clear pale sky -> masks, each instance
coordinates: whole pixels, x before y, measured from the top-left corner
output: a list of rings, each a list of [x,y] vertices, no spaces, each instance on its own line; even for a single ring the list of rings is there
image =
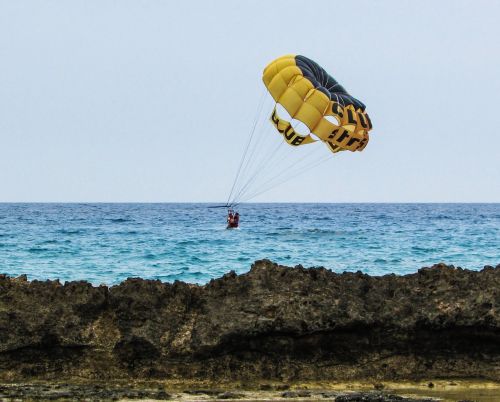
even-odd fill
[[[492,0],[404,1],[190,1],[0,1],[0,201],[82,201],[193,202],[226,200],[262,93],[261,69],[274,58],[289,53],[302,54],[318,62],[366,105],[374,126],[367,149],[361,153],[344,153],[330,159],[320,172],[311,171],[260,197],[255,201],[368,202],[500,202],[500,2]]]

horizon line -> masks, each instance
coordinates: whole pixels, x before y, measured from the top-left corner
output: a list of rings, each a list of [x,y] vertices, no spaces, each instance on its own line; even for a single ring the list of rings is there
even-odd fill
[[[264,201],[260,202],[247,202],[236,205],[238,206],[244,205],[267,204],[500,204],[500,201]],[[223,202],[209,201],[0,201],[0,204],[205,204],[209,205],[218,204],[222,207],[231,207]]]

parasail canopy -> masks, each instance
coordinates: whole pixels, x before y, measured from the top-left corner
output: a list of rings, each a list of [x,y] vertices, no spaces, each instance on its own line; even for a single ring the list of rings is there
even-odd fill
[[[306,134],[301,134],[296,131],[290,122],[279,116],[275,105],[271,118],[272,123],[283,136],[287,143],[294,146],[305,145],[319,140],[325,143],[333,153],[345,150],[354,151],[362,151],[366,146],[369,140],[368,132],[372,129],[372,125],[363,103],[349,94],[337,81],[315,62],[305,56],[295,55],[287,55],[278,58],[267,65],[263,73],[263,82],[276,103],[282,106],[290,117],[303,123],[310,132]]]
[[[331,159],[332,153],[326,151],[322,146],[303,147],[312,143],[323,143],[334,153],[347,150],[352,151],[362,151],[367,145],[372,124],[363,103],[351,95],[337,81],[315,62],[301,55],[287,55],[277,58],[265,67],[262,78],[266,89],[259,105],[257,115],[239,165],[226,205],[233,206],[250,200],[261,194],[310,170]],[[276,129],[282,136],[268,134]],[[289,144],[295,147],[295,152],[290,152]],[[265,121],[269,115],[272,125]],[[261,121],[262,111],[267,117]]]

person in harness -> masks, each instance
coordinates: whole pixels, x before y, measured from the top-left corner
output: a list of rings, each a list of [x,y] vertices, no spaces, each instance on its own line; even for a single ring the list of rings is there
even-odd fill
[[[235,212],[231,209],[228,210],[227,225],[228,223],[227,228],[238,228],[239,224],[239,213],[237,212]]]

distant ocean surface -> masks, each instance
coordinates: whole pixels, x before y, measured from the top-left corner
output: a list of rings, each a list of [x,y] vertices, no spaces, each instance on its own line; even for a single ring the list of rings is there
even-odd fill
[[[225,230],[226,209],[208,209],[208,204],[0,204],[0,272],[15,276],[25,273],[29,279],[59,279],[63,281],[84,279],[96,284],[115,284],[129,277],[151,278],[171,282],[179,280],[195,283],[204,283],[231,270],[241,273],[248,271],[253,260],[267,258],[284,265],[324,266],[336,272],[360,270],[373,275],[414,273],[420,267],[442,262],[476,270],[486,265],[500,264],[500,204],[245,204],[240,207],[241,229]]]

